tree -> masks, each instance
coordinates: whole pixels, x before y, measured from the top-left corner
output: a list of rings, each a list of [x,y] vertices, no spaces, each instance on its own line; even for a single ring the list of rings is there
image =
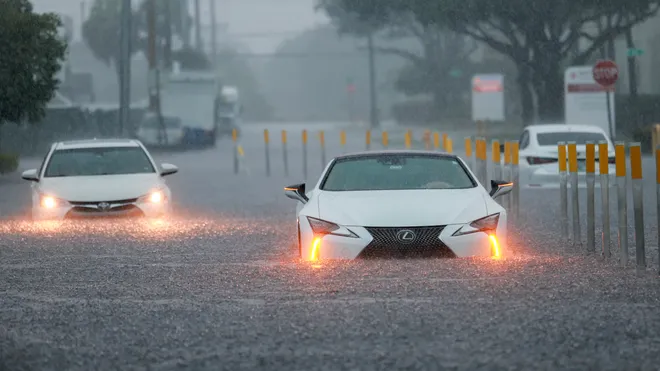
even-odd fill
[[[91,9],[89,17],[83,24],[82,33],[84,40],[96,58],[108,65],[114,65],[117,73],[117,78],[120,79],[120,71],[119,73],[121,54],[121,14],[122,0],[95,0]],[[132,27],[131,38],[133,45],[137,39],[137,32],[136,27]],[[131,48],[131,56],[135,54],[135,48]],[[135,21],[131,22],[134,26]]]
[[[178,0],[155,0],[155,29],[157,50],[163,51],[167,48],[171,48],[171,38],[175,36],[181,40],[184,49],[191,49],[188,38],[193,24],[192,16],[189,14],[187,6],[181,6],[188,3]],[[139,37],[135,46],[138,50],[143,51],[146,55],[148,48],[148,25],[147,21],[148,1],[143,0],[140,4],[135,16],[135,28]]]
[[[514,60],[518,70],[518,83],[523,97],[531,98],[530,87],[536,94],[540,119],[551,120],[563,119],[563,70],[566,66],[584,64],[609,41],[656,14],[658,10],[658,0],[557,0],[553,1],[525,0],[492,1],[486,0],[439,0],[435,1],[421,0],[371,0],[358,2],[347,0],[338,0],[343,9],[359,19],[385,19],[393,14],[409,11],[421,24],[446,26],[454,31],[471,37]],[[524,105],[526,120],[531,119],[530,102]]]
[[[45,107],[52,98],[59,84],[56,74],[61,68],[66,49],[66,42],[59,37],[58,30],[62,25],[59,17],[53,13],[35,14],[29,0],[0,0],[0,49],[0,124],[7,122],[21,123],[26,120],[34,122],[42,118],[45,112]]]
[[[324,10],[338,28],[341,33],[362,36],[368,32],[378,32],[384,40],[413,39],[417,44],[415,48],[395,46],[376,46],[375,50],[382,54],[397,55],[408,63],[401,71],[394,86],[397,90],[409,96],[423,95],[428,94],[432,96],[435,109],[438,113],[445,112],[448,107],[455,107],[461,97],[455,92],[460,90],[463,79],[455,75],[469,68],[473,64],[470,59],[473,52],[477,50],[477,44],[473,39],[454,32],[437,24],[422,24],[409,12],[385,12],[372,14],[368,17],[360,17],[360,15],[343,8],[341,0],[320,0],[316,8]]]

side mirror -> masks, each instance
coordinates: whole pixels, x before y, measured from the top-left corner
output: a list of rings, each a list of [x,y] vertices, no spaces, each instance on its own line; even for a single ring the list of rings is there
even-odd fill
[[[162,169],[161,172],[161,176],[166,176],[171,175],[177,173],[179,169],[178,168],[177,166],[168,163],[164,163],[160,165]]]
[[[305,183],[300,183],[302,184],[297,184],[289,186],[284,188],[285,194],[288,198],[299,201],[304,204],[308,202],[309,198],[305,194]]]
[[[507,194],[511,192],[514,184],[511,182],[507,182],[499,180],[491,180],[491,189],[489,195],[494,199],[503,195]]]
[[[505,151],[505,144],[500,144],[500,153],[504,153]]]
[[[37,169],[31,169],[24,171],[21,176],[23,178],[22,179],[30,181],[38,182],[39,180],[37,172]]]

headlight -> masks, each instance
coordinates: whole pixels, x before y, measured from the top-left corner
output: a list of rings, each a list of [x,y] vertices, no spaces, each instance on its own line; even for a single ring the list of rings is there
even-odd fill
[[[157,204],[162,203],[166,201],[166,198],[164,192],[160,190],[158,190],[150,193],[139,198],[138,201],[140,203],[150,203]]]
[[[58,198],[53,196],[47,195],[40,195],[40,206],[47,209],[52,209],[58,207],[65,206],[69,204],[67,201]]]
[[[452,235],[457,236],[475,233],[482,232],[488,233],[493,232],[497,229],[500,214],[496,213],[476,220],[470,223],[463,226]]]
[[[346,237],[350,237],[357,238],[358,236],[347,228],[334,223],[311,217],[307,216],[307,219],[315,235],[336,235]]]

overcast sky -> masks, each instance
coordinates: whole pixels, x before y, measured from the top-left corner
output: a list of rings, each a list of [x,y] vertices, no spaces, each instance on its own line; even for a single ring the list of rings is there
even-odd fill
[[[245,44],[256,53],[272,53],[281,42],[301,31],[322,23],[327,23],[327,19],[323,14],[313,11],[315,0],[216,0],[216,14],[218,22],[226,23],[228,27],[228,32]],[[55,12],[70,15],[74,20],[74,38],[80,39],[79,33],[82,9],[81,4],[85,3],[88,12],[94,0],[31,0],[37,12]],[[203,24],[210,24],[209,8],[210,0],[200,0],[200,5]],[[193,1],[189,0],[191,12],[193,14]],[[135,7],[140,0],[132,0]]]

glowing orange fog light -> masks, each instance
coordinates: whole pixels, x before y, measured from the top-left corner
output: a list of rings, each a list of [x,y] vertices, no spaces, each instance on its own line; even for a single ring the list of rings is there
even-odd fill
[[[318,237],[313,240],[312,247],[310,255],[310,260],[315,261],[319,260],[319,254],[321,239],[322,238]]]
[[[489,237],[491,245],[491,255],[493,259],[497,259],[501,258],[501,253],[499,244],[495,235],[489,235]]]

